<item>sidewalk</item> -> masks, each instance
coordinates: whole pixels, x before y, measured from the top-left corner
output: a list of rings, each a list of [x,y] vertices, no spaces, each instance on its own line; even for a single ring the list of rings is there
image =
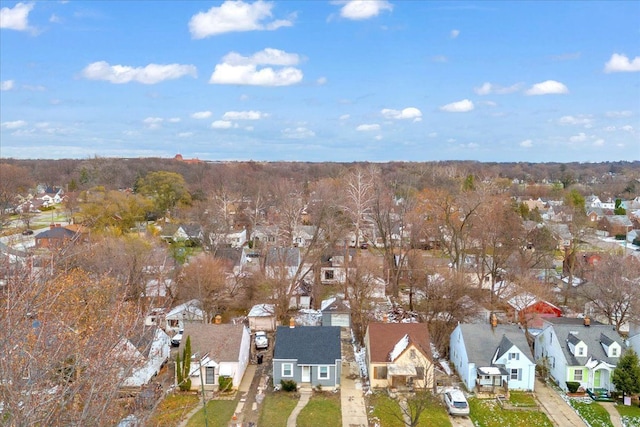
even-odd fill
[[[622,427],[622,423],[620,414],[616,408],[614,403],[612,402],[599,402],[607,411],[610,415],[611,421],[614,427]]]
[[[587,425],[570,406],[567,402],[563,400],[555,389],[536,378],[535,391],[536,396],[543,410],[549,417],[552,423],[556,426],[561,427],[575,426],[577,427]]]
[[[299,414],[309,401],[313,392],[311,388],[302,388],[299,390],[300,398],[295,408],[294,408],[287,421],[287,427],[296,427],[297,417]]]
[[[362,385],[358,366],[355,362],[355,358],[353,352],[353,347],[351,343],[351,335],[349,330],[343,330],[341,334],[341,347],[342,358],[340,386],[342,421],[342,426],[355,427],[368,427],[368,420],[366,406],[362,389]]]

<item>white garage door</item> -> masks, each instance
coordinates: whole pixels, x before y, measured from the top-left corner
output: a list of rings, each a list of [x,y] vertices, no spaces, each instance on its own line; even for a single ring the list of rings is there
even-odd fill
[[[332,320],[331,322],[332,326],[333,326],[350,327],[349,316],[348,314],[334,314],[333,316],[332,314]]]

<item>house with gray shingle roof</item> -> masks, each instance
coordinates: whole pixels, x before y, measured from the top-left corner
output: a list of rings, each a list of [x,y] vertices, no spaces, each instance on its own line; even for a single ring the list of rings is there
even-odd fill
[[[567,389],[566,381],[572,381],[579,382],[583,388],[588,389],[600,388],[610,391],[615,388],[611,381],[611,375],[617,364],[621,355],[626,347],[624,341],[611,325],[606,325],[587,318],[565,318],[561,317],[545,319],[543,330],[535,339],[535,357],[537,361],[548,365],[551,377],[556,381],[561,388]]]
[[[294,380],[298,385],[315,387],[319,385],[325,388],[335,388],[340,385],[341,369],[341,350],[340,327],[334,326],[299,326],[289,327],[279,326],[276,331],[273,361],[273,381],[275,385],[280,384],[281,380]]]
[[[533,391],[535,382],[535,361],[524,332],[518,325],[510,324],[500,324],[493,326],[487,323],[479,324],[460,324],[455,328],[450,337],[450,360],[466,386],[467,390],[491,395],[498,394],[505,394],[510,390],[520,390]]]
[[[232,378],[233,387],[237,388],[240,384],[249,361],[250,353],[250,334],[248,328],[241,324],[223,324],[185,323],[184,331],[179,350],[181,355],[188,336],[191,341],[191,362],[190,373],[192,390],[218,390],[219,376]]]

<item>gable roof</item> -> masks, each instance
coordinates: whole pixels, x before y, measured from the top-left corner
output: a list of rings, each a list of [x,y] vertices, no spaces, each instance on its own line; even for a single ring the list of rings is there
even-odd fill
[[[276,331],[274,355],[274,359],[297,360],[297,364],[334,364],[336,360],[341,359],[341,350],[340,327],[336,326],[297,326],[293,328],[283,326],[279,326]]]
[[[282,267],[280,266],[289,267],[298,267],[300,264],[300,248],[282,248],[269,248],[266,258],[265,263],[267,266]]]
[[[193,323],[186,323],[184,327],[184,333],[180,345],[180,349],[184,348],[187,336],[191,336],[191,345],[192,353],[198,353],[201,357],[208,353],[209,358],[217,362],[233,362],[239,360],[243,333],[245,328],[243,324],[215,324]]]
[[[324,313],[341,314],[350,313],[350,308],[345,301],[341,298],[335,297],[330,298],[322,301],[321,306],[321,312]]]
[[[619,357],[609,357],[605,351],[602,344],[609,345],[614,342],[618,343],[622,349],[626,349],[622,339],[612,326],[604,324],[591,320],[590,326],[584,326],[584,319],[560,317],[561,318],[549,318],[545,320],[545,327],[552,327],[562,348],[563,353],[568,365],[573,366],[584,366],[590,358],[602,361],[612,365],[617,365]],[[569,344],[574,345],[580,341],[584,342],[588,348],[585,356],[577,357],[572,354]]]
[[[36,235],[36,239],[48,238],[49,239],[73,239],[76,234],[75,232],[64,227],[58,226],[54,226],[56,227],[51,228]]]
[[[407,335],[407,344],[403,347],[406,348],[411,342],[430,359],[432,359],[430,343],[430,338],[427,324],[423,323],[370,323],[368,327],[369,347],[371,362],[376,363],[390,362],[390,357],[398,345],[402,342]]]
[[[480,324],[459,324],[470,363],[475,363],[477,367],[481,367],[492,366],[494,358],[499,358],[515,345],[532,363],[534,359],[524,333],[518,325],[512,325],[500,324],[493,328],[488,324],[482,323]]]

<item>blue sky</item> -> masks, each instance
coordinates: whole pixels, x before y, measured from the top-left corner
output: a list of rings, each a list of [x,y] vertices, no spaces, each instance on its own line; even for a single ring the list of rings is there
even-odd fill
[[[640,1],[493,2],[379,1],[50,1],[20,2],[0,0],[0,156],[6,158],[172,157],[176,154],[208,160],[385,161],[479,160],[484,161],[604,161],[640,159]]]

